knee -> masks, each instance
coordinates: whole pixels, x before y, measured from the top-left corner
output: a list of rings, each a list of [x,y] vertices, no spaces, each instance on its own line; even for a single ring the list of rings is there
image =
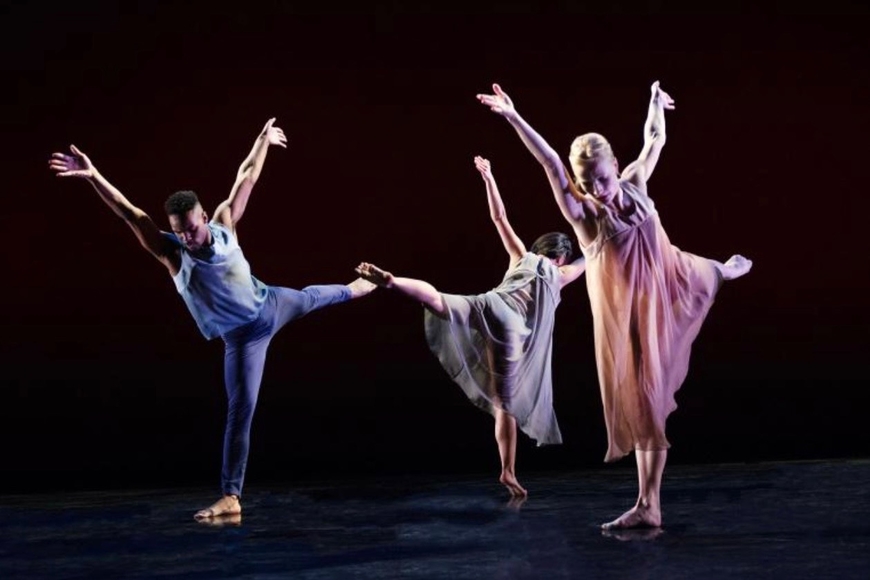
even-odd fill
[[[256,401],[252,400],[246,398],[246,399],[231,403],[228,408],[227,419],[228,423],[239,424],[250,423],[253,417]]]

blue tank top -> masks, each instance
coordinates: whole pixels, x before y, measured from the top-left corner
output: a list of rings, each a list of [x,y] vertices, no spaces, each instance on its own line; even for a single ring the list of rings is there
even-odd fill
[[[234,236],[228,228],[216,222],[209,222],[208,227],[211,232],[213,243],[207,256],[193,256],[173,234],[165,234],[180,244],[181,264],[179,271],[172,279],[203,335],[208,339],[212,339],[255,319],[263,306],[268,292],[267,286],[252,276],[250,266]]]

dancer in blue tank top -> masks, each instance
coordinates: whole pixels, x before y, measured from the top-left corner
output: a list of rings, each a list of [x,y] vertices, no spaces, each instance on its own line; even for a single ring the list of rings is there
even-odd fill
[[[88,181],[104,201],[133,231],[142,246],[165,266],[203,335],[209,340],[220,336],[225,344],[225,376],[228,410],[224,441],[222,476],[222,497],[208,508],[198,511],[194,517],[200,520],[241,513],[241,496],[249,448],[249,436],[269,343],[278,330],[288,322],[320,308],[366,295],[377,286],[360,278],[348,284],[316,285],[297,290],[266,285],[253,276],[236,238],[236,228],[261,171],[270,145],[286,146],[287,139],[271,118],[259,134],[250,153],[241,165],[229,197],[217,207],[211,221],[193,191],[178,191],[167,199],[164,206],[172,233],[162,231],[144,211],[134,205],[101,175],[86,155],[72,145],[71,154],[53,153],[48,166],[60,177],[78,177]]]

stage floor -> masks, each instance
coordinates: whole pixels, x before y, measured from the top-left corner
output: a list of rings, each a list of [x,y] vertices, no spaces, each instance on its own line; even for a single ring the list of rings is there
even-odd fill
[[[403,579],[556,578],[700,579],[729,578],[856,578],[870,578],[870,460],[677,466],[667,468],[663,493],[664,525],[660,531],[603,534],[598,525],[618,515],[632,503],[636,492],[635,475],[629,463],[588,471],[520,475],[531,496],[519,506],[511,503],[494,476],[422,477],[261,486],[249,481],[241,521],[209,525],[194,522],[192,513],[217,498],[214,490],[196,489],[106,491],[69,494],[3,496],[0,501],[0,579],[49,579],[112,578]]]

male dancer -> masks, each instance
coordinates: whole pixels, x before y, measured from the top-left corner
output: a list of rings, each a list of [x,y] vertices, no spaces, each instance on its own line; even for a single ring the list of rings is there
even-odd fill
[[[272,337],[287,323],[317,309],[366,295],[377,286],[360,278],[346,285],[314,285],[299,290],[266,285],[253,276],[236,238],[236,226],[243,215],[250,195],[262,169],[270,145],[286,146],[287,139],[273,118],[268,120],[239,169],[229,197],[217,206],[211,221],[193,191],[178,191],[168,198],[164,206],[172,233],[161,231],[152,219],[105,179],[85,154],[72,145],[71,154],[53,153],[48,166],[60,177],[78,177],[88,181],[107,205],[131,228],[142,246],[165,266],[203,335],[209,340],[219,336],[225,341],[225,380],[228,399],[228,413],[224,439],[221,498],[208,508],[198,511],[194,517],[199,520],[242,513],[240,501],[249,447],[249,435],[262,377],[267,349]]]

